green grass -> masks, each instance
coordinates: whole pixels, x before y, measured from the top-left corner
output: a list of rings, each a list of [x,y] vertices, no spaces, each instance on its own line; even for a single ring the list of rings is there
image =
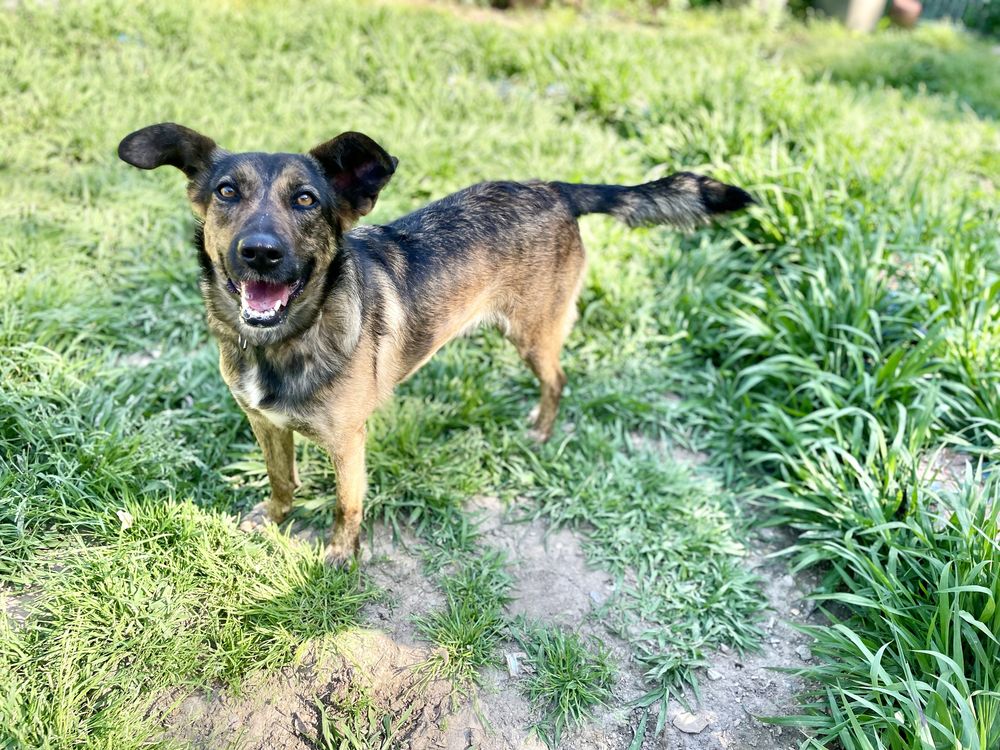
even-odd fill
[[[652,692],[665,702],[694,682],[693,668],[704,664],[708,653],[724,643],[742,650],[754,649],[762,635],[755,624],[764,606],[755,576],[746,570],[739,509],[735,500],[705,473],[698,473],[650,447],[631,447],[632,441],[615,440],[606,428],[585,425],[582,417],[579,427],[557,445],[528,460],[520,473],[538,503],[538,512],[557,524],[569,524],[586,530],[588,558],[613,574],[618,582],[615,594],[603,605],[606,621],[633,645]]]
[[[933,512],[913,514],[817,545],[818,553],[830,559],[830,575],[840,579],[835,591],[820,596],[820,600],[861,610],[866,615],[828,629],[815,629],[813,650],[822,663],[807,673],[823,687],[809,707],[815,714],[800,721],[819,730],[818,742],[832,741],[845,734],[845,747],[858,743],[851,737],[877,729],[880,744],[887,748],[914,747],[913,728],[926,745],[977,748],[996,747],[1000,741],[1000,675],[996,674],[1000,658],[997,562],[1000,506],[995,501],[995,480],[981,490],[969,484],[960,497],[933,497]]]
[[[494,551],[468,558],[446,562],[439,557],[434,561],[439,565],[444,562],[444,569],[438,568],[446,597],[445,609],[416,617],[417,630],[438,647],[422,668],[428,676],[454,680],[457,689],[463,690],[478,682],[480,669],[498,663],[497,647],[507,638],[508,619],[503,609],[510,602],[509,591],[512,582],[504,567],[504,554]]]
[[[335,633],[356,621],[359,608],[374,595],[359,587],[358,575],[331,570],[323,564],[320,554],[275,533],[253,537],[237,532],[230,521],[198,510],[190,504],[159,500],[128,503],[131,526],[108,519],[105,531],[82,538],[72,533],[56,548],[35,554],[30,573],[12,581],[29,585],[29,618],[16,630],[5,617],[2,652],[5,668],[0,675],[3,741],[25,747],[58,747],[84,742],[103,747],[139,747],[154,730],[145,714],[162,691],[185,683],[236,685],[250,670],[274,668],[290,661],[307,641]]]
[[[415,704],[396,716],[387,708],[379,705],[369,694],[355,686],[346,696],[327,705],[317,699],[315,704],[320,717],[319,732],[313,743],[322,750],[390,750],[398,745],[398,735],[412,715]]]
[[[608,653],[599,643],[587,643],[577,633],[567,633],[557,628],[529,625],[522,621],[515,625],[515,636],[527,655],[526,666],[530,671],[525,679],[525,692],[531,700],[545,709],[542,717],[534,728],[539,737],[550,747],[557,747],[564,730],[583,723],[595,708],[608,703],[615,676],[615,670]]]
[[[584,220],[590,268],[564,363],[571,382],[555,440],[537,452],[523,434],[536,385],[505,342],[489,333],[447,347],[372,421],[370,517],[416,532],[453,576],[442,578],[447,604],[420,623],[429,640],[446,648],[450,676],[472,681],[512,631],[505,610],[511,562],[491,555],[461,504],[472,495],[493,491],[584,534],[588,556],[618,580],[603,621],[626,636],[647,676],[651,704],[691,688],[694,668],[720,645],[752,649],[762,594],[741,564],[748,521],[761,516],[799,531],[792,562],[819,571],[832,624],[812,630],[819,663],[807,671],[817,686],[792,720],[816,733],[807,742],[854,748],[989,748],[998,742],[996,481],[971,478],[955,493],[937,492],[917,470],[921,456],[945,442],[982,459],[988,474],[1000,434],[1000,256],[997,237],[1000,63],[988,43],[943,25],[867,37],[739,12],[659,14],[643,25],[559,11],[522,23],[482,24],[429,8],[361,6],[329,0],[292,13],[277,4],[28,3],[0,13],[0,107],[5,114],[0,156],[0,521],[0,579],[35,610],[24,627],[0,618],[0,744],[54,748],[145,747],[156,732],[144,710],[167,687],[226,682],[289,662],[306,642],[358,623],[360,605],[374,594],[359,575],[325,571],[315,550],[276,534],[250,538],[237,533],[231,518],[266,493],[259,451],[217,372],[217,354],[203,326],[183,185],[176,174],[140,173],[116,162],[119,137],[147,123],[173,118],[235,149],[303,150],[347,128],[368,131],[401,160],[372,220],[383,221],[478,179],[529,178],[635,182],[684,166],[751,188],[760,206],[687,238],[659,229],[631,232],[602,218]],[[329,523],[333,478],[325,456],[304,443],[298,523]],[[577,706],[558,667],[590,660],[569,636],[550,633],[552,690],[535,693],[542,713],[560,692],[565,723]],[[707,451],[712,467],[692,472],[660,453],[672,440]],[[343,741],[328,722],[327,745]]]

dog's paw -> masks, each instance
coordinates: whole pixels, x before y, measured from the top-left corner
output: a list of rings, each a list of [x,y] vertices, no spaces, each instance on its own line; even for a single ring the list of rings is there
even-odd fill
[[[527,436],[534,444],[539,445],[546,443],[551,438],[554,425],[550,423],[547,428],[541,424],[540,414],[541,410],[540,405],[536,405],[530,412],[528,416],[528,421],[531,426],[527,431]]]
[[[537,445],[545,444],[551,437],[551,430],[545,431],[537,427],[532,427],[526,432],[530,440]]]
[[[242,519],[239,525],[240,530],[246,532],[258,531],[269,524],[277,522],[272,517],[268,501],[262,501],[254,506]]]
[[[357,550],[357,545],[349,544],[331,543],[325,548],[324,560],[325,564],[333,568],[344,569],[351,567],[356,562]]]

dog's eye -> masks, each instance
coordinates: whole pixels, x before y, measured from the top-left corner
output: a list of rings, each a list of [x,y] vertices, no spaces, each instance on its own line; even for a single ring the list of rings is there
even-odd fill
[[[224,183],[217,188],[216,192],[219,197],[226,201],[232,201],[236,199],[238,195],[236,189],[232,184]]]
[[[312,207],[317,201],[316,197],[311,193],[307,191],[302,191],[295,196],[294,200],[297,206],[304,207]]]

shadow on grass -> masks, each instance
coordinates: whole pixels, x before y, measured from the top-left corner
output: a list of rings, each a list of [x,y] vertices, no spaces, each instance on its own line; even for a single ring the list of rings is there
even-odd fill
[[[237,686],[252,672],[276,669],[293,662],[308,644],[358,624],[360,608],[377,596],[358,570],[342,571],[326,567],[317,551],[275,531],[252,535],[237,532],[230,519],[188,504],[151,498],[128,504],[123,514],[95,512],[100,517],[82,538],[68,530],[47,536],[47,547],[22,561],[23,577],[31,582],[32,599],[25,623],[13,630],[0,619],[7,646],[0,648],[0,694],[4,694],[12,714],[35,717],[17,737],[22,746],[49,746],[47,733],[107,740],[115,747],[116,727],[129,727],[129,738],[148,736],[140,726],[150,701],[178,686]]]

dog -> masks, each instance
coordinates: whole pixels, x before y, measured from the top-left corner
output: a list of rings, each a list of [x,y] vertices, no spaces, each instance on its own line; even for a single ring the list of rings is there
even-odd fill
[[[686,229],[754,202],[745,190],[685,171],[638,186],[572,184],[561,182],[485,182],[468,187],[384,226],[355,224],[372,209],[399,162],[367,135],[347,131],[305,153],[230,153],[209,137],[174,123],[158,123],[133,132],[121,141],[117,154],[128,164],[147,170],[170,164],[186,174],[188,198],[198,221],[195,238],[202,271],[200,284],[210,331],[218,341],[221,375],[246,415],[265,458],[272,496],[249,511],[241,528],[282,521],[290,511],[297,481],[292,432],[307,436],[329,451],[337,477],[335,524],[325,554],[329,564],[345,565],[357,554],[366,482],[365,459],[366,419],[446,342],[480,324],[499,326],[541,384],[533,435],[542,442],[551,436],[565,380],[559,353],[576,317],[576,299],[583,281],[586,258],[576,218],[585,214],[609,214],[630,226],[668,224]]]

